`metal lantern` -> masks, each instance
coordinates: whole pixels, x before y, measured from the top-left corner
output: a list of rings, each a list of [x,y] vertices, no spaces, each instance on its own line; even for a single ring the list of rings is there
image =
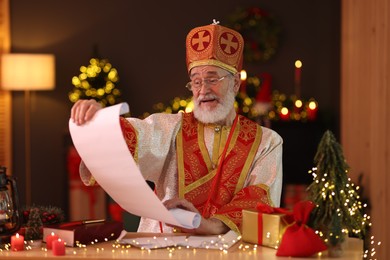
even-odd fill
[[[16,184],[16,181],[14,177],[6,175],[6,167],[0,165],[0,236],[8,236],[14,233],[20,229],[22,221],[19,208],[19,197]]]

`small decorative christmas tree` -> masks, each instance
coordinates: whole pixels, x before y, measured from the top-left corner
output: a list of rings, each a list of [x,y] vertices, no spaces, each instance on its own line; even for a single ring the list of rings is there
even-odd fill
[[[63,210],[59,208],[51,206],[41,206],[33,205],[33,206],[23,209],[23,220],[22,226],[25,230],[25,236],[26,240],[33,240],[42,239],[43,226],[60,223],[62,223],[65,219]]]
[[[33,240],[42,239],[42,232],[41,232],[43,224],[40,215],[40,210],[37,208],[32,208],[30,211],[29,215],[29,219],[27,223],[28,228],[26,228],[26,239]]]
[[[336,140],[332,132],[328,130],[324,134],[319,144],[314,160],[316,167],[310,172],[313,176],[313,181],[308,188],[309,194],[309,199],[316,204],[316,208],[312,211],[311,218],[311,226],[318,231],[320,235],[328,246],[330,256],[337,256],[342,254],[342,250],[341,245],[345,238],[349,236],[364,238],[368,227],[370,226],[369,218],[363,211],[364,205],[361,203],[358,191],[359,187],[354,185],[348,176],[349,167],[343,155],[341,146]]]

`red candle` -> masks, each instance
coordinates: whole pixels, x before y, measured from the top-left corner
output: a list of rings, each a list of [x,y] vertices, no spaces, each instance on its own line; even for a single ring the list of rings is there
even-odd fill
[[[307,109],[307,116],[308,120],[312,120],[312,121],[316,120],[317,116],[318,106],[316,102],[314,101],[310,101],[310,102]]]
[[[52,249],[52,241],[57,240],[59,239],[58,235],[56,235],[53,231],[52,233],[46,236],[46,247],[48,250]]]
[[[59,239],[52,241],[52,249],[53,255],[58,256],[66,255],[65,254],[65,244],[63,240]]]
[[[240,75],[241,84],[240,87],[240,93],[246,93],[246,88],[247,72],[245,70],[241,70]]]
[[[286,121],[290,119],[290,113],[288,109],[289,108],[283,107],[280,112],[280,114],[279,114],[281,119]]]
[[[17,234],[11,237],[11,247],[12,251],[20,251],[24,250],[24,236],[20,235],[17,232]]]
[[[295,87],[295,94],[298,99],[300,98],[301,94],[301,78],[302,62],[299,60],[298,59],[295,63],[294,83]]]

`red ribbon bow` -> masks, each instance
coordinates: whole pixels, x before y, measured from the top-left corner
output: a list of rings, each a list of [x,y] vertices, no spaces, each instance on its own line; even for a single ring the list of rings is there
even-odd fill
[[[257,210],[261,213],[271,214],[275,213],[279,213],[289,215],[293,214],[291,212],[285,209],[281,208],[275,208],[270,206],[270,205],[262,203],[258,203],[256,207]]]
[[[272,207],[267,204],[262,203],[258,203],[256,207],[257,211],[259,212],[258,217],[258,222],[257,239],[257,243],[261,245],[263,244],[263,215],[261,214],[285,214],[284,218],[287,223],[292,223],[294,219],[293,220],[292,212],[288,211],[287,209],[279,208]]]

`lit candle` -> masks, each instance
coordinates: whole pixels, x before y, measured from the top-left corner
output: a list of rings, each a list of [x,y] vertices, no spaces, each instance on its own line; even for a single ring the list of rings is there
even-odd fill
[[[316,120],[317,116],[318,106],[316,102],[314,101],[310,101],[307,108],[307,116],[308,120]]]
[[[56,235],[53,231],[52,233],[46,236],[46,247],[48,250],[52,249],[52,241],[57,240],[59,239],[58,235]]]
[[[66,255],[65,254],[65,245],[64,241],[60,239],[57,239],[52,241],[52,249],[53,255],[58,256]]]
[[[300,98],[301,94],[301,76],[302,62],[300,60],[296,60],[298,61],[295,61],[295,75],[294,80],[295,90],[295,94],[298,100]]]
[[[24,250],[24,236],[20,235],[17,232],[17,234],[11,237],[11,247],[12,251],[20,251]]]
[[[241,79],[240,91],[241,93],[245,93],[246,92],[246,88],[247,72],[245,70],[241,70],[240,73],[240,81]]]
[[[280,112],[280,118],[283,120],[289,120],[290,118],[290,113],[288,109],[289,108],[283,107]]]

